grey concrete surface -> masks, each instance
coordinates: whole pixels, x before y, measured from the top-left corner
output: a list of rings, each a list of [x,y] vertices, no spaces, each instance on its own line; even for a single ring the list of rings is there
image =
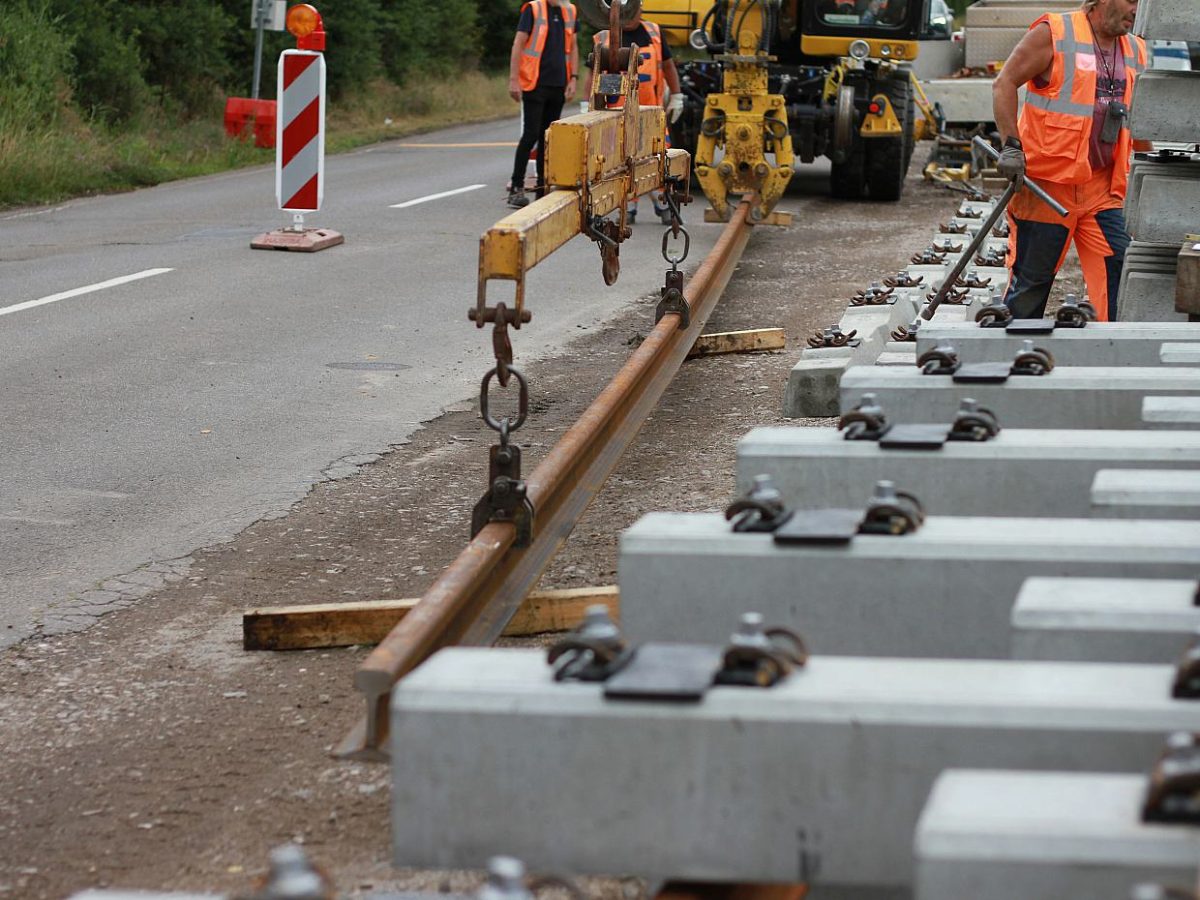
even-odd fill
[[[1177,470],[1200,467],[1200,431],[1004,429],[988,442],[952,441],[936,451],[887,449],[872,441],[847,441],[837,429],[779,426],[754,428],[739,441],[737,451],[737,494],[747,491],[756,475],[769,474],[788,505],[808,508],[864,506],[876,482],[887,478],[919,498],[928,512],[939,515],[1058,517],[1104,517],[1091,501],[1091,489],[1095,475],[1100,469],[1123,468],[1171,471],[1168,478],[1186,474]]]
[[[1135,22],[1134,32],[1149,39],[1183,41],[1200,41],[1200,8],[1194,0],[1142,0],[1139,6]]]
[[[1186,322],[1186,316],[1175,311],[1174,302],[1176,287],[1176,271],[1147,270],[1132,264],[1123,270],[1119,289],[1118,322],[1148,321],[1153,322]]]
[[[1051,353],[1057,365],[1071,367],[1111,367],[1134,366],[1152,367],[1164,362],[1160,354],[1164,342],[1196,341],[1196,351],[1200,354],[1200,323],[1176,322],[1095,322],[1082,329],[1059,328],[1046,335],[1010,335],[1002,328],[980,328],[974,321],[958,324],[930,322],[918,331],[917,352],[921,355],[939,343],[949,343],[957,349],[964,360],[975,362],[1011,361],[1022,346],[1023,339],[1030,339]],[[1176,364],[1187,364],[1182,360],[1171,360]]]
[[[273,171],[264,166],[132,192],[0,214],[0,309],[150,268],[172,268],[167,274],[0,316],[0,375],[6,384],[0,482],[0,647],[32,634],[74,629],[185,571],[192,550],[228,539],[260,518],[282,515],[317,482],[344,475],[397,444],[444,409],[477,396],[479,380],[491,364],[490,338],[465,317],[474,302],[479,235],[508,212],[503,199],[519,125],[512,121],[466,126],[329,157],[325,208],[307,223],[344,232],[346,244],[314,254],[250,251],[251,237],[289,222],[274,204]],[[543,356],[662,285],[661,226],[639,223],[622,252],[621,280],[605,288],[594,245],[580,237],[532,272],[526,298],[534,320],[513,336],[518,365]],[[684,211],[692,238],[690,267],[702,259],[722,227],[702,223],[699,204]],[[401,209],[389,206],[476,183],[487,187]]]
[[[1092,508],[1097,516],[1114,518],[1191,519],[1200,518],[1200,469],[1177,471],[1149,471],[1130,469],[1106,468],[1096,472],[1091,489]]]
[[[858,331],[861,342],[858,347],[824,348],[805,348],[790,372],[784,399],[784,415],[795,418],[804,417],[833,416],[838,414],[838,394],[841,375],[850,366],[881,364],[911,364],[912,360],[881,359],[890,341],[891,331],[914,320],[921,306],[909,297],[914,292],[909,291],[894,304],[884,306],[848,307],[838,323],[843,332]],[[958,306],[940,306],[931,320],[942,323],[964,321],[970,308]],[[923,289],[915,295],[922,298]]]
[[[949,770],[938,778],[918,822],[915,843],[917,900],[1065,900],[1069,898],[1128,898],[1132,886],[1139,883],[1194,884],[1200,852],[1200,837],[1193,829],[1141,823],[1140,808],[1150,779],[1139,774],[976,770]]]
[[[780,545],[768,534],[735,534],[722,515],[655,513],[643,517],[622,535],[619,562],[622,628],[632,640],[724,641],[731,618],[749,610],[762,613],[768,623],[799,629],[814,652],[890,657],[1009,658],[1011,608],[1024,578],[1039,575],[1110,577],[1191,578],[1200,564],[1200,523],[1172,521],[929,516],[917,532],[902,536],[857,535],[849,544]]]
[[[1158,429],[1173,429],[1192,430],[1200,428],[1200,396],[1171,397],[1151,396],[1144,399],[1142,407],[1143,421],[1147,427]]]
[[[847,369],[840,380],[840,408],[843,413],[856,405],[864,393],[874,392],[893,420],[912,423],[951,421],[962,397],[974,397],[983,406],[992,410],[1006,428],[1114,429],[1143,427],[1141,408],[1143,397],[1158,395],[1187,395],[1200,393],[1200,368],[1140,367],[1109,368],[1059,367],[1042,376],[1013,376],[1001,384],[956,384],[949,375],[926,375],[916,369],[859,366]],[[964,365],[973,362],[969,357],[963,357]]]
[[[392,697],[392,846],[395,865],[459,868],[499,851],[516,855],[535,870],[726,881],[811,882],[817,897],[825,886],[912,887],[914,827],[930,789],[942,769],[966,766],[1141,773],[1159,750],[1167,730],[1200,728],[1200,705],[1169,698],[1172,667],[930,660],[887,660],[813,656],[807,666],[770,690],[717,686],[698,703],[605,701],[600,684],[554,683],[543,649],[451,649],[441,651],[399,683]]]
[[[1160,362],[1165,365],[1200,366],[1200,343],[1164,343],[1160,349]]]
[[[1182,243],[1186,234],[1194,233],[1200,225],[1200,174],[1189,176],[1158,174],[1148,174],[1140,179],[1140,191],[1136,202],[1127,206],[1127,226],[1130,234],[1139,241]]]
[[[1200,104],[1196,103],[1200,95],[1200,72],[1164,71],[1148,70],[1136,79],[1130,114],[1130,130],[1135,139],[1157,141],[1174,141],[1194,143],[1200,135]]]
[[[1195,579],[1154,579],[1033,577],[1023,582],[1012,610],[1012,658],[1028,660],[1130,663],[1174,663],[1200,627],[1200,607],[1196,603],[1198,586]]]

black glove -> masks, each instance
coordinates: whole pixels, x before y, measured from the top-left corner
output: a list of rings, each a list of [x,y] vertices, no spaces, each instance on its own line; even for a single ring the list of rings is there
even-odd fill
[[[1005,143],[996,164],[996,168],[1000,175],[1012,181],[1018,190],[1023,186],[1026,168],[1026,158],[1019,142],[1010,137]]]

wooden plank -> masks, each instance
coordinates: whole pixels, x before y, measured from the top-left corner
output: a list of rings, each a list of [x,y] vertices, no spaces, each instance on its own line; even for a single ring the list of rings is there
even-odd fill
[[[1200,235],[1188,234],[1183,244],[1178,259],[1175,301],[1175,311],[1189,315],[1196,322],[1196,316],[1200,316]]]
[[[689,358],[718,354],[785,349],[785,337],[783,328],[767,328],[701,335],[688,353]]]
[[[418,603],[417,598],[392,601],[366,601],[316,604],[256,609],[243,614],[243,649],[248,650],[291,650],[327,648],[377,643],[390,632],[401,618]],[[540,633],[571,630],[581,621],[588,605],[605,604],[615,620],[619,618],[619,591],[617,586],[535,592],[529,596],[504,632],[505,637],[522,637]]]
[[[655,895],[655,900],[805,900],[808,894],[808,885],[801,883],[745,883],[741,884],[679,881],[669,881],[662,885]]]

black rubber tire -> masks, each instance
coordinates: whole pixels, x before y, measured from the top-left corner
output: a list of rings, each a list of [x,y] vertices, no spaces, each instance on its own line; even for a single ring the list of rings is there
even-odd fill
[[[901,136],[894,138],[880,138],[867,140],[866,167],[866,180],[872,200],[892,202],[899,200],[903,193],[905,179],[913,151],[912,124],[914,105],[912,86],[907,72],[903,70],[880,86],[892,105],[902,130]]]
[[[837,199],[862,199],[865,190],[866,181],[864,141],[855,135],[855,144],[844,163],[832,163],[830,178],[831,196]]]

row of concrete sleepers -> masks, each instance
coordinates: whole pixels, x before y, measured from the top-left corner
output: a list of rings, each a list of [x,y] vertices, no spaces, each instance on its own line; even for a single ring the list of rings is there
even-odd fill
[[[1200,322],[1148,322],[976,323],[976,311],[995,302],[1003,274],[978,272],[911,340],[911,321],[953,263],[953,249],[944,252],[864,292],[831,334],[815,336],[791,375],[786,412],[793,417],[839,414],[842,427],[758,427],[742,438],[728,515],[653,513],[624,533],[620,555],[620,632],[599,612],[548,661],[545,649],[455,648],[441,651],[396,686],[392,710],[394,862],[405,866],[478,868],[492,854],[511,854],[538,871],[728,882],[806,882],[816,899],[1057,900],[1156,895],[1151,885],[1195,885],[1200,862],[1199,752],[1189,735],[1200,730],[1200,663],[1186,653],[1200,618]],[[936,241],[967,242],[991,201],[967,200]]]

